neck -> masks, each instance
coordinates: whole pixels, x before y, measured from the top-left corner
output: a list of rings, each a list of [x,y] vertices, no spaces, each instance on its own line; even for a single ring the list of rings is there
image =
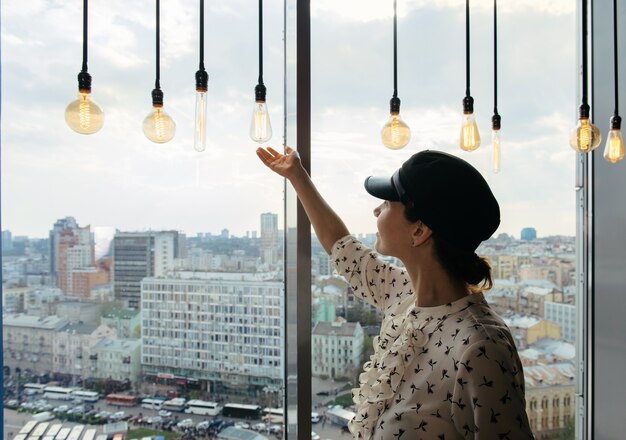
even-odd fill
[[[405,264],[416,294],[416,306],[421,307],[433,307],[447,304],[462,298],[471,293],[464,282],[451,277],[436,260],[430,258],[427,260],[408,262],[412,264]]]

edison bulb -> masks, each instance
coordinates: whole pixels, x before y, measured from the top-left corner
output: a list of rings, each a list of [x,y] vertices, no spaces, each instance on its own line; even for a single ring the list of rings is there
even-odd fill
[[[194,149],[199,152],[203,152],[206,148],[206,130],[207,108],[207,95],[206,91],[197,91],[196,95],[195,118]]]
[[[66,107],[65,114],[65,118],[66,122],[71,129],[81,134],[94,134],[102,128],[104,121],[104,114],[102,110],[94,101],[90,99],[90,93],[81,91],[77,99],[73,101]]]
[[[480,136],[476,122],[473,113],[464,113],[463,115],[461,131],[460,132],[460,147],[465,151],[471,152],[477,149],[480,145],[481,141]]]
[[[597,148],[600,145],[602,137],[600,130],[595,125],[590,122],[588,117],[581,117],[579,120],[577,125],[570,135],[570,146],[576,151],[582,153],[590,152]]]
[[[608,161],[612,163],[616,163],[624,159],[625,155],[624,140],[620,129],[611,129],[609,132],[603,156]]]
[[[267,108],[266,102],[258,100],[255,101],[249,134],[252,140],[256,142],[261,143],[268,141],[272,136],[272,130],[269,115]]]
[[[501,169],[501,144],[500,129],[496,130],[492,130],[492,144],[493,148],[492,155],[492,169],[494,173],[499,173]]]
[[[147,115],[143,122],[143,130],[146,137],[153,142],[158,143],[165,143],[169,141],[174,137],[176,129],[176,125],[172,118],[165,112],[161,106],[154,106],[152,111]]]
[[[381,134],[382,143],[387,147],[394,150],[400,149],[406,146],[409,142],[411,138],[411,131],[409,127],[402,119],[399,113],[392,112],[389,119],[382,129]]]

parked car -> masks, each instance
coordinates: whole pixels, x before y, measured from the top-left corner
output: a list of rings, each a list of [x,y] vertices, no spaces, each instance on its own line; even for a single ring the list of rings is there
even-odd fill
[[[70,409],[68,405],[61,405],[53,409],[53,412],[58,413],[62,413],[66,412]]]
[[[158,413],[159,416],[164,417],[170,417],[172,416],[172,412],[170,411],[164,410],[160,410]]]
[[[180,428],[189,428],[194,426],[194,423],[192,419],[190,418],[178,422],[177,427]]]
[[[317,423],[321,420],[321,416],[320,414],[316,412],[312,412],[311,415],[311,419],[312,423]]]
[[[211,422],[207,420],[199,422],[196,426],[196,429],[201,430],[208,430]]]
[[[149,417],[147,420],[148,423],[154,426],[155,425],[159,425],[163,422],[163,418],[160,416],[152,416],[154,417]]]

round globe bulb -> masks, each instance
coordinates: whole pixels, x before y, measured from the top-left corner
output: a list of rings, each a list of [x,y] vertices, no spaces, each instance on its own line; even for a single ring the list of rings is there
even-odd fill
[[[68,126],[77,133],[84,134],[94,134],[102,128],[104,121],[104,114],[102,110],[94,101],[90,99],[90,93],[81,91],[78,95],[78,99],[74,100],[66,107],[65,114],[65,119]]]
[[[388,148],[395,150],[401,149],[407,145],[411,138],[411,131],[409,127],[402,119],[399,113],[390,113],[390,118],[381,130],[381,139],[383,144]]]
[[[157,143],[165,143],[169,141],[174,137],[176,130],[176,125],[172,118],[164,111],[162,107],[155,107],[146,117],[143,122],[143,131],[146,137],[151,141]]]

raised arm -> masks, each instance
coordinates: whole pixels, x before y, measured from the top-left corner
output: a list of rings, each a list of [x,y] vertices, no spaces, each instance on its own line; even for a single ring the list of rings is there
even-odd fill
[[[288,179],[294,188],[299,199],[302,204],[320,242],[327,253],[331,253],[333,244],[339,239],[349,234],[348,230],[343,221],[327,203],[320,194],[302,165],[297,151],[286,146],[284,155],[269,147],[267,149],[258,148],[256,152],[261,161],[274,172]]]

